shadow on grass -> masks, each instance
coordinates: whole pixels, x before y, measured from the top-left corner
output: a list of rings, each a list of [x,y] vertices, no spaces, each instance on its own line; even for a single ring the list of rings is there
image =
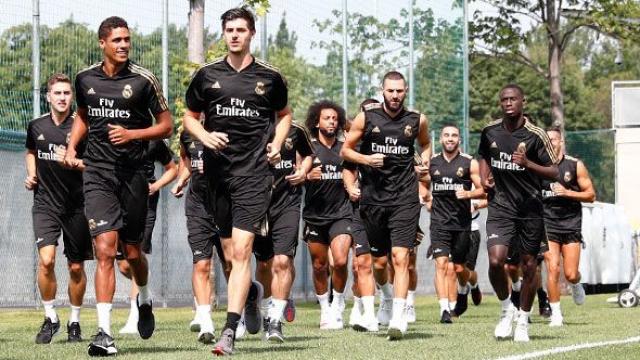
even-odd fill
[[[436,334],[428,332],[407,332],[400,341],[405,340],[421,339],[422,340],[430,339],[436,337],[442,337],[445,335],[441,334]],[[375,335],[378,337],[387,339],[387,335],[386,332],[383,332]]]
[[[533,340],[557,340],[558,338],[558,336],[544,335],[530,335],[530,339]]]
[[[173,346],[155,346],[151,347],[151,346],[147,347],[143,346],[138,346],[134,347],[130,347],[124,348],[119,349],[119,353],[122,353],[122,355],[136,354],[141,353],[141,354],[160,353],[187,352],[192,352],[198,349],[190,348],[181,348]]]
[[[315,340],[320,339],[323,337],[317,336],[285,336],[285,342],[299,342]]]
[[[239,346],[234,349],[234,354],[242,354],[244,353],[249,354],[253,354],[269,352],[269,353],[278,352],[289,352],[294,351],[307,350],[311,347],[303,346],[276,345],[273,346],[265,347],[247,347]]]
[[[575,325],[582,326],[587,325],[591,325],[594,323],[587,322],[569,321],[564,321],[564,324],[567,325]]]

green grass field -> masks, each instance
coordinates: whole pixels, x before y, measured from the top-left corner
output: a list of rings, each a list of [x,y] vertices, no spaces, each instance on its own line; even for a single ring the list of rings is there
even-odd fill
[[[318,326],[319,310],[315,303],[297,304],[297,316],[295,322],[284,326],[286,342],[277,346],[261,341],[261,336],[251,335],[237,342],[235,357],[251,359],[379,359],[489,359],[578,344],[624,339],[640,335],[640,308],[623,309],[604,301],[609,295],[588,296],[585,306],[575,306],[569,298],[563,298],[565,326],[561,328],[549,328],[545,320],[535,314],[530,329],[531,343],[517,344],[510,341],[498,342],[493,339],[493,330],[498,317],[499,309],[495,297],[486,295],[483,304],[476,308],[472,304],[466,314],[451,325],[438,324],[438,305],[433,297],[420,297],[417,304],[418,322],[411,325],[404,341],[390,342],[385,339],[385,333],[372,334],[358,333],[348,329],[340,331],[319,331]],[[196,343],[196,334],[188,332],[188,325],[193,315],[191,308],[156,309],[157,330],[150,340],[144,341],[135,336],[115,336],[119,352],[118,359],[199,359],[211,357],[210,347]],[[0,313],[0,359],[73,359],[88,358],[86,351],[87,342],[70,345],[66,344],[66,330],[61,332],[50,345],[35,345],[34,338],[42,320],[42,311],[2,309]],[[610,346],[553,355],[550,359],[640,359],[640,342],[630,344]],[[95,310],[88,308],[82,312],[83,336],[88,340],[96,328]],[[113,319],[114,334],[124,324],[127,309],[115,309]],[[218,328],[222,325],[224,314],[221,309],[214,311],[214,322]],[[64,323],[68,315],[65,308],[58,311]],[[349,305],[344,318],[348,320]]]

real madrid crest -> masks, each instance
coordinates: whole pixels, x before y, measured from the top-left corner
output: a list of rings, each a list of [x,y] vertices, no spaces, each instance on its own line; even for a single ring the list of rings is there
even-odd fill
[[[566,171],[564,175],[564,179],[567,183],[571,181],[572,179],[571,173],[568,171]]]
[[[459,167],[457,170],[456,174],[458,177],[462,177],[464,175],[464,171],[462,167]]]
[[[292,150],[293,148],[293,142],[291,138],[286,138],[284,144],[286,149],[288,150]]]
[[[265,88],[265,84],[262,82],[258,81],[256,85],[256,86],[255,90],[256,94],[260,95],[264,95],[266,91]]]
[[[126,84],[123,89],[122,94],[125,99],[129,99],[133,94],[133,91],[131,85],[127,84]]]
[[[410,125],[406,125],[408,126],[405,126],[404,131],[404,135],[407,137],[411,137],[412,135],[412,127]]]
[[[90,230],[94,230],[96,229],[97,225],[94,219],[89,219],[88,221],[88,225]]]

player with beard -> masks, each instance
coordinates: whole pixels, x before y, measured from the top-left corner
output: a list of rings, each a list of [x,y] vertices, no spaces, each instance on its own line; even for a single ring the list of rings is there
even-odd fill
[[[68,342],[81,342],[80,313],[86,286],[86,277],[84,269],[84,261],[93,259],[91,238],[83,211],[84,199],[82,192],[82,165],[80,160],[78,169],[65,169],[61,163],[69,138],[74,116],[71,112],[73,93],[70,80],[65,74],[54,74],[48,79],[46,99],[50,106],[50,113],[31,121],[28,125],[26,143],[27,152],[25,157],[27,173],[25,184],[26,189],[34,192],[32,213],[34,235],[38,251],[38,262],[37,283],[45,314],[44,320],[34,342],[38,344],[48,344],[59,330],[60,322],[54,305],[57,289],[57,283],[55,271],[56,249],[61,232],[69,275],[68,291],[70,306],[70,316],[67,324]],[[78,151],[83,152],[84,142]]]
[[[564,139],[559,128],[551,128],[546,130],[558,160],[559,176],[555,181],[549,180],[544,180],[542,193],[543,197],[545,226],[546,226],[549,250],[544,254],[548,272],[547,283],[548,294],[551,310],[550,326],[562,326],[563,320],[560,305],[560,290],[559,286],[560,264],[560,257],[562,255],[564,275],[571,287],[574,302],[578,305],[582,305],[585,300],[585,292],[580,282],[579,264],[582,241],[582,207],[581,202],[591,202],[595,201],[596,194],[587,169],[583,162],[575,158],[565,154]]]
[[[466,284],[470,274],[464,264],[471,247],[470,237],[471,225],[471,199],[481,198],[484,194],[480,180],[478,164],[470,155],[465,154],[460,151],[460,137],[459,128],[452,124],[445,124],[441,130],[440,141],[442,148],[442,153],[435,155],[431,160],[430,166],[431,190],[432,197],[430,231],[431,244],[436,264],[436,271],[435,284],[440,306],[440,323],[452,323],[451,313],[453,309],[449,309],[449,298],[447,282],[445,277],[450,257],[459,281]],[[461,315],[461,308],[457,307]],[[466,306],[463,302],[460,306]]]
[[[427,116],[415,112],[406,110],[403,105],[407,89],[407,85],[403,75],[392,70],[383,77],[382,86],[384,105],[370,105],[367,110],[357,115],[340,154],[345,160],[359,164],[362,183],[360,205],[360,214],[365,225],[373,256],[385,256],[391,252],[395,272],[394,279],[394,296],[392,308],[392,315],[388,328],[388,336],[390,340],[401,339],[407,330],[407,320],[404,315],[409,282],[409,255],[416,239],[420,210],[420,203],[418,197],[418,177],[415,172],[414,165],[415,143],[417,139],[421,149],[421,174],[427,174],[430,152]],[[356,148],[360,143],[359,153]]]
[[[97,263],[95,278],[96,305],[98,314],[98,331],[88,349],[89,356],[103,356],[116,354],[117,350],[111,336],[111,311],[115,285],[114,262],[118,246],[122,248],[125,257],[131,268],[134,280],[139,290],[137,302],[139,315],[138,332],[143,339],[151,337],[155,328],[155,320],[152,310],[152,297],[148,282],[148,264],[141,248],[146,220],[149,187],[144,170],[148,141],[170,137],[172,130],[172,121],[168,106],[157,80],[152,73],[129,60],[129,52],[131,45],[130,33],[126,21],[118,17],[110,17],[102,22],[98,31],[99,41],[104,60],[78,73],[75,80],[76,97],[78,108],[64,162],[69,166],[77,166],[76,149],[81,140],[88,135],[87,148],[84,158],[83,188],[85,197],[85,211],[91,233],[94,238]]]
[[[489,269],[490,280],[500,302],[502,309],[500,320],[495,329],[494,335],[498,340],[512,337],[512,325],[516,310],[509,298],[507,275],[504,268],[506,258],[511,247],[519,249],[521,259],[520,264],[523,275],[521,298],[516,327],[513,337],[514,341],[524,342],[529,341],[528,330],[529,316],[536,290],[536,258],[545,237],[541,191],[542,178],[555,179],[558,174],[556,157],[548,137],[544,131],[532,124],[523,111],[525,102],[524,92],[518,85],[510,84],[501,89],[499,97],[503,118],[491,123],[483,129],[478,152],[480,156],[480,172],[485,192],[494,191],[494,195],[490,197],[486,224],[488,237]]]
[[[314,152],[309,133],[305,127],[292,123],[281,153],[282,160],[271,169],[274,176],[274,186],[268,213],[269,231],[267,237],[257,236],[253,250],[257,261],[256,272],[256,279],[261,282],[265,290],[265,295],[262,301],[261,308],[263,312],[263,327],[266,339],[272,342],[284,342],[281,319],[284,315],[294,278],[294,267],[293,262],[297,248],[301,207],[302,185],[305,181],[312,164],[312,156]]]
[[[251,281],[251,256],[255,235],[263,232],[273,181],[269,166],[281,162],[280,150],[289,130],[292,118],[288,103],[288,92],[284,78],[276,68],[255,58],[251,53],[251,42],[255,34],[255,17],[247,8],[233,8],[221,15],[223,36],[228,52],[226,56],[204,65],[194,74],[185,96],[187,108],[184,118],[185,129],[205,146],[204,159],[205,174],[209,180],[210,199],[214,218],[219,227],[225,255],[232,265],[229,281],[227,319],[220,340],[215,344],[213,352],[218,355],[228,355],[233,353],[236,331],[244,308],[246,329],[251,335],[259,332],[262,326],[262,319],[259,307],[263,291],[260,283]],[[205,114],[204,125],[200,123],[200,115]],[[272,141],[268,143],[272,131],[276,131]]]
[[[352,240],[351,235],[352,208],[342,180],[342,160],[339,155],[343,142],[337,139],[338,131],[343,128],[346,121],[344,109],[331,101],[320,101],[311,105],[307,114],[306,125],[314,138],[312,142],[317,156],[313,162],[313,168],[307,175],[305,202],[303,213],[305,224],[305,237],[313,264],[313,279],[317,297],[321,308],[320,329],[343,329],[342,313],[344,309],[344,291],[348,275],[348,257]],[[329,248],[333,259],[333,270],[331,274],[333,287],[333,301],[329,304],[328,282]]]

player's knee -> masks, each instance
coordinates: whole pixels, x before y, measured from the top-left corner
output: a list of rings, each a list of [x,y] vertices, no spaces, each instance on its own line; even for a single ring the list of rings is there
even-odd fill
[[[104,242],[95,242],[95,253],[97,260],[102,261],[109,261],[113,262],[116,256],[116,247]]]
[[[464,265],[460,264],[454,264],[454,270],[456,274],[462,274],[464,273],[465,269]]]
[[[373,266],[374,270],[379,271],[386,271],[387,264],[387,260],[386,256],[381,256],[383,257],[377,257],[373,262]]]
[[[47,255],[43,256],[39,256],[39,266],[41,270],[41,271],[48,272],[46,273],[53,271],[55,267],[55,256],[52,256]]]
[[[270,271],[270,269],[269,262],[265,261],[257,261],[256,268],[256,272],[259,273],[266,273]]]
[[[69,262],[68,265],[69,274],[71,279],[76,282],[80,281],[83,278],[84,274],[84,268],[83,263]]]
[[[565,270],[565,277],[568,282],[576,284],[580,279],[579,271],[575,270]]]
[[[117,262],[118,268],[121,274],[126,275],[124,276],[130,275],[130,266],[128,261],[126,260],[120,260]]]
[[[328,262],[317,259],[313,261],[313,270],[315,274],[318,274],[322,276],[326,276],[328,272],[329,268],[328,266]]]
[[[505,271],[505,260],[498,257],[490,257],[489,260],[489,265],[491,270],[494,271]]]
[[[560,273],[560,264],[554,261],[551,261],[547,263],[547,271],[555,277],[557,277]]]
[[[210,272],[211,268],[211,262],[207,260],[199,260],[201,261],[197,261],[194,265],[194,269],[195,273],[202,275],[206,274],[207,276]]]
[[[288,256],[275,256],[272,265],[274,273],[279,274],[284,274],[290,272],[291,266],[291,262]]]

